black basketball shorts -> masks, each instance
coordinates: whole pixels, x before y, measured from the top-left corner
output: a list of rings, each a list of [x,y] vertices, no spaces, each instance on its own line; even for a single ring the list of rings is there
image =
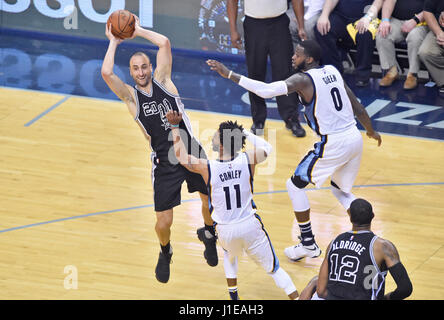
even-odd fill
[[[154,201],[155,211],[165,211],[181,204],[181,188],[184,181],[186,180],[188,192],[192,193],[197,191],[208,196],[208,190],[205,182],[201,175],[188,171],[186,168],[179,164],[172,164],[166,159],[161,159],[154,157],[152,159],[152,180],[154,195]],[[206,158],[205,154],[200,156]]]

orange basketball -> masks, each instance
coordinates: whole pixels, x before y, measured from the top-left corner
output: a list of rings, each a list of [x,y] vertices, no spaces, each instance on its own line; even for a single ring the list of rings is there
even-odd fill
[[[114,36],[123,39],[129,38],[132,36],[135,29],[135,18],[133,14],[127,10],[117,10],[112,13],[109,17],[107,23],[108,27],[111,23],[111,31]]]

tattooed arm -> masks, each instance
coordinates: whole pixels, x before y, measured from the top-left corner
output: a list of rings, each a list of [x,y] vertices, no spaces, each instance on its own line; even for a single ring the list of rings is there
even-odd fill
[[[399,254],[394,244],[387,240],[382,239],[378,239],[378,243],[385,263],[397,286],[395,290],[385,295],[384,298],[388,300],[401,300],[406,298],[411,295],[413,289],[412,284],[410,280],[406,270],[400,260]]]

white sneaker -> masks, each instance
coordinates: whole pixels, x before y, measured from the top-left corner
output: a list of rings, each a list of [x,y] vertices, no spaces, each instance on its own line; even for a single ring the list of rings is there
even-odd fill
[[[298,261],[304,258],[304,257],[315,258],[321,255],[321,251],[317,244],[315,243],[312,245],[308,246],[304,246],[302,242],[294,246],[288,247],[284,250],[285,255],[291,260],[294,261]]]

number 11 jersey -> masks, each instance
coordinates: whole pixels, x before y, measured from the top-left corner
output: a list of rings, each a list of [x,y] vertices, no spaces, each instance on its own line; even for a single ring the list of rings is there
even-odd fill
[[[212,219],[218,224],[231,224],[241,222],[254,215],[256,211],[256,206],[253,200],[253,177],[248,157],[246,153],[241,153],[236,157],[230,161],[212,160],[208,160],[209,178],[208,188],[209,194],[209,207]]]

